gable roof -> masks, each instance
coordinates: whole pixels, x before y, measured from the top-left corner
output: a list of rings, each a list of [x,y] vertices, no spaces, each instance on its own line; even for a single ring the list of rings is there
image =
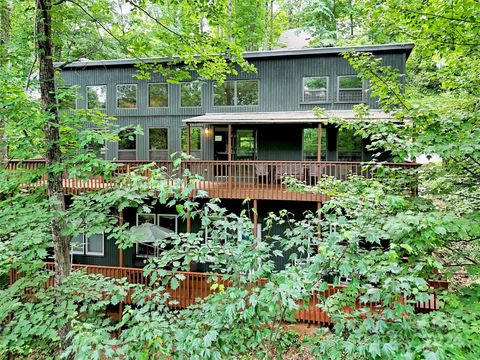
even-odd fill
[[[355,46],[332,47],[314,48],[301,49],[279,50],[244,52],[243,57],[248,60],[279,58],[302,57],[333,55],[338,55],[346,51],[353,51],[379,53],[405,53],[407,60],[414,47],[414,43],[399,43],[397,44],[367,45]],[[62,67],[62,69],[80,69],[94,67],[118,67],[133,66],[139,63],[153,63],[160,62],[164,63],[181,60],[169,57],[153,57],[151,58],[123,59],[105,60],[83,60],[77,61],[67,64],[60,62],[55,63],[55,67]]]

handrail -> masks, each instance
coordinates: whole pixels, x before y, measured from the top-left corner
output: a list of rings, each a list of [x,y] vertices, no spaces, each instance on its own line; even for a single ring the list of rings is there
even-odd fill
[[[228,280],[222,280],[219,274],[204,273],[185,271],[177,271],[185,276],[185,280],[179,281],[179,287],[174,290],[167,286],[166,291],[170,293],[170,307],[180,309],[185,308],[195,303],[197,298],[203,298],[214,292],[208,280],[213,276],[217,276],[218,281],[225,286],[229,286]],[[298,321],[325,325],[331,325],[332,321],[329,317],[327,313],[320,308],[321,298],[326,298],[333,295],[346,286],[329,284],[327,289],[323,291],[313,291],[307,304],[301,309],[297,311],[296,318]],[[116,279],[126,279],[129,283],[149,286],[149,279],[141,268],[131,268],[93,265],[73,264],[73,270],[85,269],[90,274],[101,274],[109,278]],[[432,293],[429,300],[425,302],[420,302],[416,304],[415,309],[418,312],[427,312],[439,309],[439,300],[436,294]],[[448,282],[440,280],[430,280],[429,284],[432,289],[437,288],[448,288]],[[10,284],[12,284],[23,275],[12,268],[10,272]],[[368,307],[372,310],[380,308],[382,304],[376,303],[361,304],[357,303],[356,308]],[[46,262],[45,268],[52,271],[54,270],[54,263]],[[54,282],[54,277],[52,276],[45,285],[46,287],[53,286]],[[132,303],[131,292],[123,299],[127,303]],[[263,285],[264,281],[259,281],[257,285]]]

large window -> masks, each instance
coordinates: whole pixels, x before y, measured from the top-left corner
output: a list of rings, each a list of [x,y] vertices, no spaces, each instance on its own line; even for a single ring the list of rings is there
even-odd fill
[[[126,129],[119,132],[118,151],[118,160],[136,160],[136,135],[133,129]]]
[[[303,130],[303,160],[311,160],[316,161],[318,158],[318,128],[307,128]],[[327,143],[326,129],[322,127],[321,140],[321,160],[326,160]]]
[[[361,137],[354,134],[354,130],[340,130],[338,133],[338,146],[337,150],[338,154],[338,161],[362,161],[363,145],[363,141]]]
[[[159,108],[168,107],[168,84],[164,83],[152,83],[148,85],[148,106],[152,108]]]
[[[132,109],[137,107],[137,84],[119,84],[116,88],[116,94],[117,108]]]
[[[168,160],[169,155],[168,152],[168,128],[150,128],[148,136],[149,136],[149,160]]]
[[[313,103],[318,102],[324,102],[328,101],[328,77],[303,77],[303,102],[309,102]]]
[[[197,82],[190,82],[186,83],[181,83],[180,87],[181,95],[181,107],[197,107],[201,106],[202,95],[201,90],[201,83]]]
[[[107,106],[107,89],[106,85],[98,85],[94,86],[86,86],[87,98],[87,109],[94,109],[105,110]]]
[[[345,76],[338,76],[338,92],[337,101],[339,102],[358,103],[363,101],[363,80],[356,75],[347,75]]]
[[[190,127],[190,147],[191,155],[193,155],[196,159],[200,158],[201,142],[201,128]],[[187,128],[182,128],[181,133],[181,137],[182,151],[185,152],[188,150],[187,147]]]
[[[100,234],[96,234],[88,236],[84,234],[80,234],[76,236],[72,237],[71,244],[73,253],[79,255],[104,256],[104,233]]]
[[[171,214],[153,214],[137,214],[137,220],[136,222],[137,226],[147,223],[161,227],[165,229],[171,230],[172,233],[178,233],[178,216]],[[160,249],[151,243],[136,243],[136,256],[141,258],[145,258],[155,256]]]
[[[221,84],[215,83],[214,86],[214,106],[233,106],[258,105],[259,101],[259,80],[237,80],[235,81],[226,81]]]

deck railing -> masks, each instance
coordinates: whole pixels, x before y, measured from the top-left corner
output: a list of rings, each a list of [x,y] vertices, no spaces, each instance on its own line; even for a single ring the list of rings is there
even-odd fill
[[[195,184],[195,190],[205,190],[212,197],[237,199],[252,198],[252,199],[314,201],[325,201],[325,195],[309,192],[288,191],[282,180],[286,177],[292,177],[302,181],[305,185],[314,186],[320,182],[325,176],[329,176],[344,180],[353,175],[358,175],[367,178],[375,178],[375,170],[367,167],[361,162],[319,161],[269,161],[265,160],[245,161],[221,161],[196,160],[183,162],[176,176],[183,175],[188,168],[190,173],[201,176],[202,180]],[[102,189],[114,186],[113,177],[130,172],[152,162],[146,161],[122,161],[120,166],[108,177],[92,176],[86,181],[70,177],[66,173],[64,183],[67,193],[78,194],[82,192]],[[10,161],[7,168],[13,170],[17,169],[36,170],[44,169],[45,164],[43,160],[31,160],[27,161]],[[385,167],[401,169],[411,169],[420,165],[415,163],[384,163]],[[169,175],[173,175],[173,161],[154,162],[159,167],[164,167]],[[45,173],[35,184],[40,185],[45,183]]]
[[[204,298],[213,292],[212,287],[213,283],[209,281],[213,274],[194,272],[177,272],[185,275],[185,280],[179,282],[179,287],[173,290],[167,286],[166,291],[170,292],[169,305],[171,308],[182,309],[194,304],[198,298]],[[327,298],[342,290],[345,286],[340,285],[336,286],[329,284],[327,290],[313,292],[308,304],[301,310],[297,312],[296,317],[297,321],[317,324],[322,325],[330,325],[332,322],[327,313],[318,306],[322,302],[321,298]],[[143,269],[135,268],[100,266],[91,265],[73,264],[73,270],[78,270],[83,269],[88,274],[101,274],[107,278],[116,279],[126,279],[129,283],[149,286],[150,279],[144,275]],[[437,295],[434,291],[427,302],[420,302],[416,304],[416,312],[427,312],[439,309],[439,300]],[[448,287],[448,282],[435,280],[429,282],[431,289]],[[366,307],[372,310],[380,310],[382,306],[378,303],[361,304],[357,302],[357,308],[362,308]],[[10,270],[10,285],[22,277],[22,274],[14,270]],[[217,283],[229,286],[228,280],[222,280],[220,275],[218,275]],[[45,263],[45,269],[54,271],[54,263]],[[54,280],[53,275],[45,285],[46,287],[53,286]],[[132,303],[131,294],[128,294],[124,301],[127,303]]]

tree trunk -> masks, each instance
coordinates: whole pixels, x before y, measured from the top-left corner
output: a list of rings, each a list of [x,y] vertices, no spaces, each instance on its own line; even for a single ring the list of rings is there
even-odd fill
[[[10,58],[9,56],[10,52],[8,48],[10,43],[11,21],[11,16],[13,7],[12,0],[4,0],[0,2],[0,44],[3,48],[4,55],[0,56],[0,66],[5,66],[7,72],[10,68]],[[5,130],[7,119],[5,115],[1,113],[0,118],[0,129],[4,129],[0,134],[0,140],[1,160],[4,167],[6,167],[8,163],[8,154],[7,133]],[[2,58],[6,59],[5,64]]]
[[[54,77],[55,73],[52,54],[52,35],[50,10],[52,5],[51,0],[36,0],[36,28],[37,32],[36,43],[36,48],[39,66],[39,76],[42,108],[45,117],[44,132],[46,147],[45,159],[47,170],[47,177],[48,195],[52,217],[51,222],[51,230],[54,249],[55,273],[55,286],[61,285],[69,274],[71,269],[70,254],[70,239],[62,235],[62,231],[65,227],[63,216],[65,209],[63,182],[63,170],[58,170],[62,161],[59,141],[60,137],[59,129],[60,119],[56,102]],[[68,325],[60,330],[61,346],[65,350],[68,344],[66,339],[70,326]],[[62,301],[61,297],[57,296],[57,303]]]

